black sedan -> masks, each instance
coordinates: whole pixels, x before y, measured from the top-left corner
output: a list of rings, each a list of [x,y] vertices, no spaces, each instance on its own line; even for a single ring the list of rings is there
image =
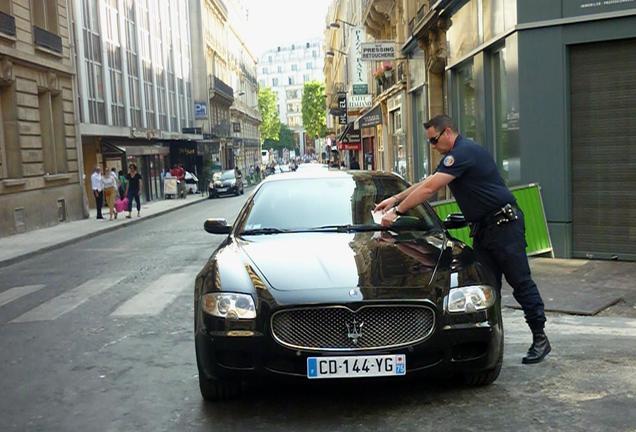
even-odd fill
[[[405,189],[409,185],[396,175],[378,172],[314,170],[310,172],[273,176],[259,185],[240,212],[233,227],[221,219],[208,219],[204,225],[207,232],[228,235],[196,278],[194,298],[196,355],[201,393],[206,400],[219,400],[238,394],[247,383],[261,376],[285,376],[308,380],[380,377],[404,378],[443,371],[461,375],[469,385],[488,385],[498,377],[502,365],[503,345],[500,299],[490,272],[476,260],[472,249],[451,236],[429,205],[419,205],[389,228],[378,225],[372,212],[374,204]],[[445,225],[460,225],[462,220],[454,219]]]
[[[242,176],[236,174],[235,170],[228,170],[214,174],[212,179],[209,183],[209,198],[215,198],[225,194],[232,194],[237,196],[244,193],[244,188]]]

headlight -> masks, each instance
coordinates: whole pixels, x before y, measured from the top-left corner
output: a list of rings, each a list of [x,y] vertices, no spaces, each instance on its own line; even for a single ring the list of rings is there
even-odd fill
[[[214,175],[213,173],[213,181],[219,181],[221,176],[220,175],[219,173],[215,173]]]
[[[451,313],[470,313],[489,308],[495,303],[495,293],[492,287],[484,285],[477,285],[455,288],[451,289],[448,296],[447,310]]]
[[[250,295],[234,293],[211,293],[203,295],[202,301],[203,309],[207,314],[223,318],[238,319],[252,319],[256,318],[256,311],[253,299]]]

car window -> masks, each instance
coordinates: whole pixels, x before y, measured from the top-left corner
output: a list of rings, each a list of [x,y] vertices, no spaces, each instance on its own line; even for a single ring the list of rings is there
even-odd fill
[[[221,180],[227,180],[234,179],[234,170],[227,170],[229,171],[224,171],[221,175]]]
[[[298,179],[266,183],[255,193],[252,203],[247,210],[248,214],[243,219],[239,231],[251,229],[269,228],[290,229],[304,229],[328,225],[373,224],[372,211],[376,203],[405,189],[408,185],[396,177],[369,176],[356,178],[350,177],[306,179]],[[428,229],[439,228],[438,222],[426,207],[421,205],[409,211],[408,215],[418,217]]]

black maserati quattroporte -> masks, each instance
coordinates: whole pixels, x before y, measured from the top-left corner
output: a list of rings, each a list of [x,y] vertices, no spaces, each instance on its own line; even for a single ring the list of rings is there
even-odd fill
[[[462,223],[458,218],[442,223],[428,204],[417,206],[388,229],[377,224],[372,211],[376,203],[407,188],[408,184],[396,175],[379,172],[314,170],[273,177],[259,184],[230,227],[224,219],[208,219],[205,223],[206,232],[228,235],[196,278],[194,298],[194,330],[200,389],[205,400],[217,400],[237,395],[244,384],[262,375],[295,377],[306,380],[383,377],[403,379],[422,374],[444,372],[461,375],[469,385],[486,385],[497,379],[502,365],[503,335],[499,293],[495,291],[492,275],[476,260],[472,249],[452,237],[447,230]]]

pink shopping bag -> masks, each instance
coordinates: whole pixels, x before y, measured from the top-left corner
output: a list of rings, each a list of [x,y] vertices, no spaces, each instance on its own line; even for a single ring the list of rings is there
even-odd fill
[[[122,199],[117,199],[115,202],[115,208],[118,213],[120,213],[126,210],[128,205],[128,199],[126,198]]]

